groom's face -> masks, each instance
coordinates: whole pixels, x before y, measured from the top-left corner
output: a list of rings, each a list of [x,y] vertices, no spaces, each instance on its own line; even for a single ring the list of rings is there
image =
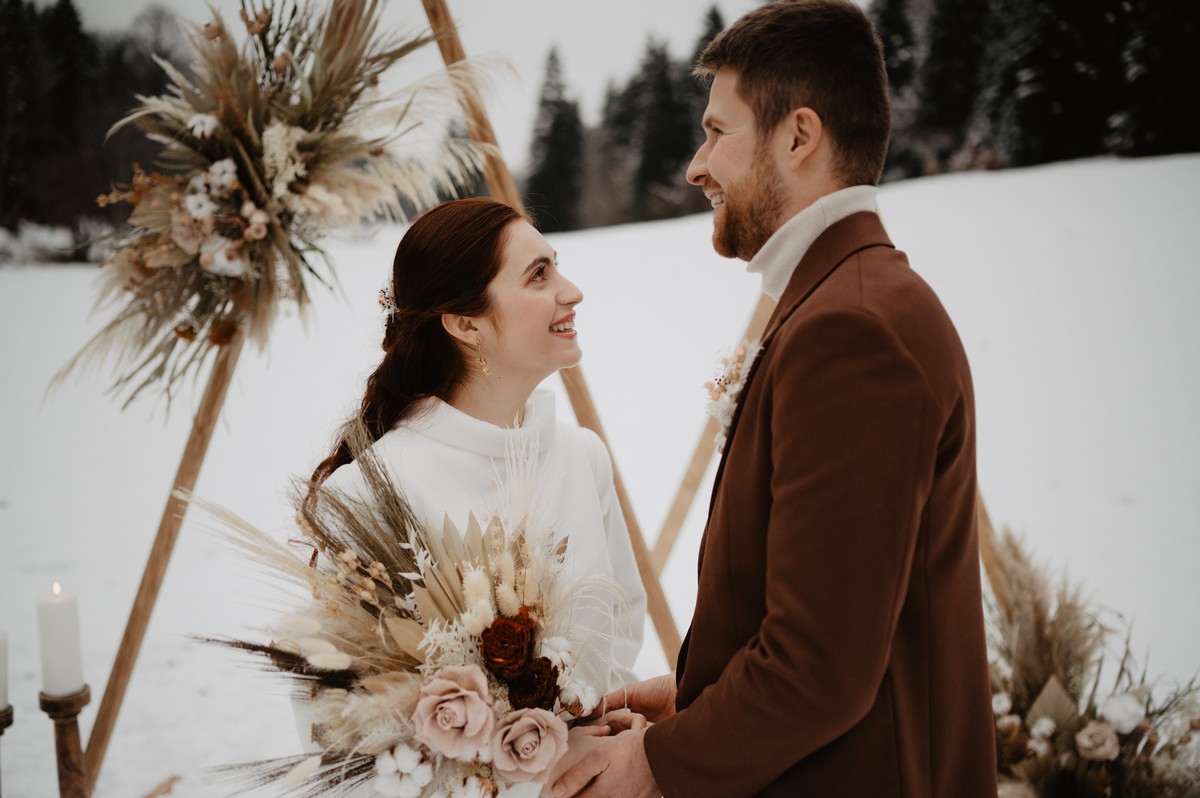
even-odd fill
[[[727,68],[723,68],[715,74],[703,122],[706,138],[687,169],[687,180],[702,188],[712,204],[714,216],[713,246],[721,256],[748,260],[754,256],[778,226],[784,205],[784,190],[781,176],[765,151],[764,137],[759,134],[752,109],[741,98],[737,90],[738,74]]]

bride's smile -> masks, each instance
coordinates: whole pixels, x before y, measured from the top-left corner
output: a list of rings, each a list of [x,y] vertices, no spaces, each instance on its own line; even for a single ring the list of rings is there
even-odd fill
[[[482,338],[482,349],[491,373],[506,381],[517,380],[528,383],[530,392],[540,382],[560,369],[577,365],[582,355],[577,339],[575,307],[583,300],[583,294],[559,269],[555,251],[538,231],[524,220],[508,224],[500,269],[488,288],[492,312],[474,320]]]

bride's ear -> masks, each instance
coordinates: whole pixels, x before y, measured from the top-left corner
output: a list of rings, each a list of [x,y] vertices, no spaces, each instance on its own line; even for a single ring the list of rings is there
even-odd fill
[[[480,335],[480,331],[473,318],[456,314],[442,314],[441,321],[443,327],[449,335],[468,347],[474,347],[477,343]]]

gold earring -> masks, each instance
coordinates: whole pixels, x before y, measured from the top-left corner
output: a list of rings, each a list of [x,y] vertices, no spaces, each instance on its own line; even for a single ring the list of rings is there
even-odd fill
[[[477,361],[482,372],[486,376],[490,375],[490,371],[483,353],[482,346],[482,338],[476,340],[476,347],[478,352]]]

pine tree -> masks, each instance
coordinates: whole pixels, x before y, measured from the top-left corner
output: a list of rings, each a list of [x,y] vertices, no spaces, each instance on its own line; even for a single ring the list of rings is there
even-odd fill
[[[40,34],[46,67],[44,94],[41,99],[43,125],[35,132],[29,167],[31,175],[28,185],[31,218],[43,223],[72,226],[83,216],[95,214],[95,197],[109,187],[97,153],[101,142],[90,135],[85,121],[94,111],[100,84],[99,54],[96,40],[83,30],[77,10],[71,0],[59,0],[41,14]]]
[[[917,106],[915,86],[916,70],[916,44],[908,0],[872,0],[868,13],[883,43],[885,64],[887,70],[892,113],[892,134],[884,170],[884,180],[898,179],[918,175],[921,170],[921,160],[914,143],[912,128]]]
[[[1127,82],[1123,107],[1117,116],[1117,151],[1131,155],[1153,155],[1200,151],[1200,104],[1196,100],[1196,78],[1200,73],[1200,8],[1194,0],[1130,0],[1123,41],[1122,54]]]
[[[184,74],[188,72],[186,47],[178,31],[178,21],[174,14],[158,6],[150,6],[135,19],[129,31],[101,38],[98,42],[100,69],[99,85],[82,122],[82,133],[89,158],[94,158],[101,167],[97,180],[123,182],[130,179],[134,162],[148,169],[152,168],[162,145],[149,139],[134,126],[127,126],[109,135],[110,126],[136,106],[136,95],[155,96],[167,91],[167,73],[154,59],[155,54],[171,63]],[[113,205],[104,209],[89,207],[84,214],[102,219],[115,226],[121,223],[129,211],[125,205]]]
[[[45,72],[41,50],[37,11],[29,0],[3,0],[0,4],[0,225],[12,230],[29,209],[30,160],[35,134],[42,127],[38,116],[43,109],[39,99],[45,95],[42,83]]]
[[[1118,22],[1120,0],[1049,4],[1032,0],[993,0],[989,23],[989,40],[974,131],[983,149],[995,153],[1001,163],[1020,166],[1096,155],[1106,151],[1110,117],[1116,112],[1121,98],[1120,29]]]
[[[916,73],[916,52],[915,39],[909,16],[907,0],[872,0],[868,13],[883,43],[884,55],[890,88],[894,97],[900,95],[910,86]]]
[[[707,87],[691,75],[697,56],[725,26],[715,5],[705,13],[703,32],[694,49],[685,60],[671,59],[662,43],[649,38],[638,71],[622,85],[613,83],[608,88],[599,126],[588,133],[585,159],[588,193],[582,201],[589,224],[612,224],[676,216],[709,208],[703,194],[686,184],[685,170],[702,138],[700,123],[708,97]]]
[[[917,77],[917,108],[914,123],[914,132],[922,149],[923,170],[928,173],[946,169],[950,154],[959,148],[965,139],[968,122],[979,91],[979,70],[985,43],[984,33],[987,20],[987,4],[981,0],[934,0],[929,18],[927,34],[927,50]]]
[[[79,15],[72,0],[59,0],[42,15],[41,36],[46,48],[49,76],[49,83],[46,101],[53,132],[57,135],[69,138],[75,135],[81,109],[97,82],[98,70],[98,55],[96,43],[83,29]]]
[[[690,60],[680,65],[678,93],[687,107],[687,115],[690,121],[691,139],[689,159],[701,145],[704,139],[704,132],[701,124],[708,100],[708,83],[692,75],[695,64],[700,54],[707,46],[725,27],[723,19],[716,6],[712,6],[705,15],[703,31],[694,48],[694,54]],[[679,214],[697,213],[710,208],[709,202],[698,189],[685,190],[676,208]]]
[[[629,102],[629,92],[610,82],[606,89],[600,124],[588,131],[585,140],[584,175],[583,184],[589,187],[580,200],[580,215],[584,226],[606,226],[626,223],[635,220],[633,212],[633,175],[637,165],[630,145],[636,112]]]
[[[674,215],[674,205],[678,202],[685,187],[684,170],[693,155],[694,125],[691,119],[690,107],[674,77],[675,70],[664,44],[650,40],[642,63],[641,78],[643,87],[641,133],[638,145],[640,156],[635,178],[635,206],[642,218],[661,218]]]
[[[692,72],[700,54],[707,46],[725,27],[723,19],[717,7],[713,5],[705,15],[703,32],[697,41],[692,58],[682,65],[680,82],[681,92],[689,106],[691,114],[696,124],[694,142],[698,145],[703,136],[699,123],[708,100],[708,89],[704,82],[694,77]]]
[[[584,133],[577,102],[567,99],[557,48],[552,48],[547,58],[545,79],[542,86],[530,158],[531,168],[527,186],[528,202],[537,218],[540,229],[545,232],[573,229],[578,226],[578,205],[582,173]]]

